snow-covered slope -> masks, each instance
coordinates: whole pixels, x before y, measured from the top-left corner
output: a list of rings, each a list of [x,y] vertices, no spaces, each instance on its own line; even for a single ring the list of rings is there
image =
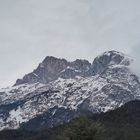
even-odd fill
[[[140,99],[140,84],[137,76],[132,73],[129,67],[132,62],[131,58],[128,57],[121,53],[114,51],[109,51],[111,52],[106,52],[100,56],[98,56],[93,62],[91,66],[86,60],[86,65],[82,63],[79,68],[76,67],[83,60],[79,60],[79,63],[75,65],[75,69],[73,68],[75,72],[71,78],[70,73],[65,73],[65,78],[60,75],[65,72],[72,67],[68,66],[64,68],[66,69],[61,70],[59,76],[54,80],[47,82],[30,82],[30,78],[29,80],[22,84],[18,84],[13,87],[0,90],[0,130],[7,129],[16,129],[22,127],[32,129],[38,128],[39,129],[46,127],[52,127],[67,122],[73,118],[77,116],[83,111],[90,111],[96,113],[105,112],[119,107],[125,103],[132,100],[136,99]],[[83,73],[78,75],[77,73],[78,68]]]

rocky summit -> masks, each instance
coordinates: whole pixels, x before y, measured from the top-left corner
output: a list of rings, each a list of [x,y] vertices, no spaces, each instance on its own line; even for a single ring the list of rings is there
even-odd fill
[[[81,60],[77,59],[76,61],[72,62],[68,62],[67,60],[63,59],[59,59],[51,56],[47,56],[42,63],[40,63],[38,67],[33,72],[28,74],[23,77],[23,79],[19,79],[17,80],[15,85],[18,85],[27,83],[29,84],[38,82],[43,83],[47,83],[59,79],[57,78],[62,78],[67,79],[74,78],[76,76],[81,76],[83,77],[88,76],[90,67],[92,65],[86,60]]]
[[[113,110],[123,105],[128,102],[136,99],[140,99],[140,83],[138,78],[131,70],[131,63],[133,63],[132,59],[122,53],[114,51],[106,52],[95,58],[92,64],[86,60],[77,60],[73,62],[69,62],[64,59],[60,59],[53,57],[46,57],[42,63],[32,72],[26,75],[22,79],[18,79],[13,87],[8,88],[4,88],[0,90],[0,130],[7,129],[13,129],[22,128],[32,130],[38,130],[51,127],[57,126],[64,123],[69,121],[78,116],[83,112],[91,112],[95,113],[106,112],[110,110]]]

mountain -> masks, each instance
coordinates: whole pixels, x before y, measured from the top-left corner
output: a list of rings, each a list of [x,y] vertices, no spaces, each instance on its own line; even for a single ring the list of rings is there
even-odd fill
[[[15,85],[10,88],[0,89],[0,130],[7,129],[12,129],[23,128],[29,130],[39,130],[52,127],[57,126],[70,121],[74,118],[78,117],[82,112],[88,112],[97,113],[106,112],[117,108],[128,102],[136,99],[140,99],[140,83],[138,78],[131,70],[131,63],[133,63],[132,59],[122,53],[114,51],[106,52],[95,58],[92,64],[85,60],[77,60],[73,62],[69,62],[64,59],[60,59],[52,57],[46,57],[44,61],[32,72],[26,75],[21,79],[16,81]]]
[[[30,84],[38,82],[43,83],[45,83],[43,84],[59,79],[57,78],[62,78],[67,79],[74,78],[76,76],[84,76],[82,77],[88,76],[90,67],[92,65],[86,60],[81,60],[77,59],[76,61],[72,62],[68,62],[68,61],[64,59],[60,59],[50,56],[52,57],[48,56],[42,61],[44,62],[40,63],[38,67],[33,72],[28,74],[23,77],[23,79],[18,79],[15,84],[15,86],[18,85],[27,83]]]
[[[71,139],[75,140],[79,139],[86,140],[94,140],[92,139],[101,140],[139,140],[140,138],[140,100],[136,100],[127,103],[119,108],[115,110],[104,113],[98,114],[90,114],[90,116],[81,116],[73,120],[68,123],[54,128],[48,129],[43,130],[38,132],[26,131],[22,129],[14,130],[2,131],[0,132],[0,136],[1,140],[53,140],[66,140]]]

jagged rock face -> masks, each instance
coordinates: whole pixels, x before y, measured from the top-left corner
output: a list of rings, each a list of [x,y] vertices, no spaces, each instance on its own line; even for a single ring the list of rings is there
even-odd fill
[[[115,64],[116,65],[120,65],[129,66],[130,64],[130,59],[129,59],[121,53],[114,51],[110,51],[104,53],[93,61],[92,65],[86,60],[81,60],[77,59],[76,61],[72,62],[68,62],[68,61],[64,59],[60,59],[50,56],[52,57],[46,57],[43,62],[39,64],[39,66],[33,72],[28,74],[23,77],[23,79],[19,79],[17,80],[15,85],[26,84],[24,83],[29,83],[29,84],[38,82],[43,83],[47,83],[59,79],[57,78],[62,78],[66,79],[73,78],[77,76],[80,76],[85,77],[94,75],[99,74],[101,74],[107,67]]]
[[[23,82],[24,83],[7,89],[0,89],[0,130],[7,129],[15,129],[21,127],[29,129],[38,128],[53,127],[69,121],[77,116],[82,112],[90,111],[94,113],[106,112],[106,111],[115,109],[128,102],[136,99],[140,99],[140,84],[138,79],[136,75],[132,73],[129,67],[131,63],[131,59],[127,57],[121,53],[113,51],[105,53],[98,57],[94,60],[92,66],[88,61],[84,60],[77,60],[73,62],[68,62],[63,59],[49,58],[47,57],[39,66],[34,72],[39,75],[43,73],[41,68],[45,69],[45,75],[39,77],[45,78],[37,82],[33,80],[31,83],[29,82],[32,78],[29,78],[29,81]],[[48,73],[51,78],[51,82],[43,83],[42,80],[46,80],[48,77]]]
[[[66,79],[73,78],[76,76],[87,76],[87,73],[88,75],[91,64],[86,60],[77,60],[73,62],[69,62],[64,59],[60,59],[53,57],[46,57],[42,63],[40,64],[39,64],[38,68],[31,73],[28,74],[23,77],[23,79],[19,79],[17,80],[15,85],[26,84],[24,83],[29,83],[29,84],[38,82],[43,83],[47,83],[51,81],[56,80],[61,77]]]
[[[115,65],[122,65],[129,66],[131,61],[130,59],[129,59],[121,53],[114,51],[108,51],[110,52],[106,52],[104,53],[100,56],[95,59],[92,65],[92,70],[93,74],[99,74],[103,72],[108,66]]]

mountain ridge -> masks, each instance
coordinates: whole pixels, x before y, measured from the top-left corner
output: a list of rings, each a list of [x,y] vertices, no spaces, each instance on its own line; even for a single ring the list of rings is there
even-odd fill
[[[77,59],[74,61],[67,61],[67,60],[63,58],[59,58],[51,56],[47,56],[39,65],[34,71],[30,73],[25,75],[22,79],[17,79],[16,84],[15,82],[14,86],[26,83],[30,83],[28,84],[39,82],[44,83],[48,83],[52,81],[59,79],[57,78],[62,78],[66,79],[73,78],[76,76],[80,76],[84,77],[96,75],[101,73],[101,69],[103,71],[109,64],[109,62],[111,66],[110,60],[112,63],[129,66],[131,62],[130,63],[130,58],[126,58],[126,60],[123,59],[125,59],[124,56],[126,57],[124,54],[113,50],[114,51],[110,51],[102,53],[100,56],[96,57],[92,63],[85,59]],[[67,77],[66,75],[67,73]]]
[[[83,74],[86,70],[87,68],[88,70],[91,65],[91,64],[88,60],[82,59],[76,59],[76,60],[71,62],[66,60],[67,59],[58,58],[51,56],[47,56],[39,65],[34,71],[30,73],[25,75],[23,78],[24,79],[18,79],[14,85],[14,86],[26,83],[35,83],[37,82],[46,83],[50,82],[54,80],[58,80],[56,79],[61,76],[62,77],[63,77],[64,79],[65,75],[59,75],[67,69],[70,76],[67,78],[72,78],[76,76],[71,72],[74,71],[78,73],[76,75],[84,76]]]
[[[110,110],[113,110],[132,100],[140,99],[140,85],[139,80],[135,74],[131,72],[130,66],[132,62],[132,59],[122,53],[114,51],[109,51],[95,58],[92,64],[85,60],[79,60],[72,62],[68,65],[65,59],[58,60],[60,59],[54,58],[46,57],[43,62],[44,66],[40,64],[41,70],[37,68],[37,73],[34,74],[40,74],[42,77],[41,81],[37,81],[32,78],[27,76],[27,82],[23,77],[23,82],[10,88],[0,90],[0,130],[7,129],[16,129],[20,127],[24,124],[24,126],[28,126],[29,129],[33,127],[33,124],[36,124],[35,128],[39,128],[54,127],[69,121],[80,115],[81,111],[89,111],[93,113],[97,113],[106,112]],[[51,81],[47,82],[48,78],[51,78]],[[42,67],[44,72],[46,74],[42,73]]]

